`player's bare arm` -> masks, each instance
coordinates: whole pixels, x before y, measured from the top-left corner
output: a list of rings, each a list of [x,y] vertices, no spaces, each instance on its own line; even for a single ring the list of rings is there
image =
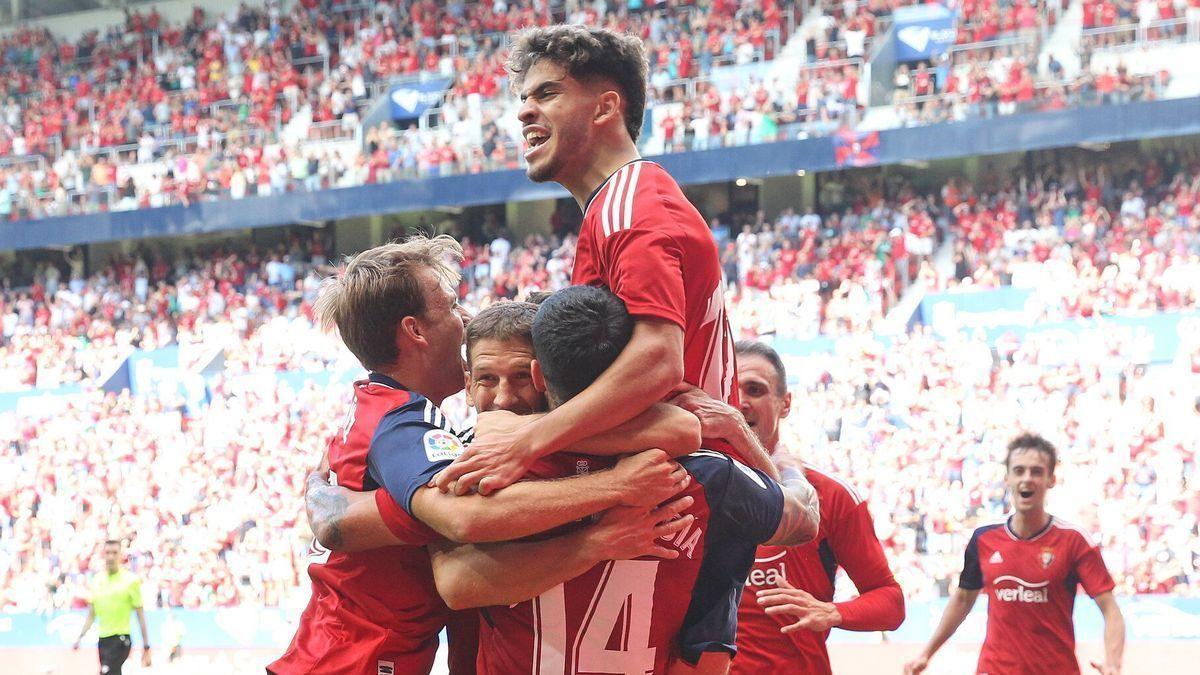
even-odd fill
[[[1105,661],[1101,663],[1093,661],[1091,664],[1094,669],[1103,675],[1119,675],[1122,669],[1125,640],[1125,622],[1121,611],[1111,591],[1097,595],[1094,599],[1100,610],[1104,620],[1105,627],[1104,631]]]
[[[785,470],[781,478],[780,484],[783,489],[783,513],[778,527],[772,538],[765,543],[769,545],[796,546],[811,542],[817,535],[820,522],[819,500],[816,491],[801,471]]]
[[[138,620],[140,632],[142,637],[143,651],[141,661],[141,665],[147,668],[152,665],[151,648],[150,642],[148,636],[148,624],[142,607],[135,607],[135,614]]]
[[[930,660],[947,640],[954,634],[969,614],[975,603],[980,593],[979,589],[967,590],[959,587],[951,597],[940,621],[932,637],[919,656],[905,664],[904,669],[905,675],[917,675],[926,669]]]
[[[367,550],[393,545],[419,543],[406,541],[396,535],[386,524],[376,503],[376,491],[361,492],[330,484],[327,473],[314,472],[308,476],[306,484],[305,503],[311,529],[318,542],[326,549],[347,552]]]
[[[661,451],[653,450],[622,458],[614,469],[563,479],[524,481],[512,489],[487,497],[478,494],[458,497],[430,488],[423,488],[414,495],[412,507],[418,518],[451,541],[467,543],[506,541],[538,533],[616,506],[656,505],[676,494],[688,485],[691,477]],[[376,492],[357,492],[328,484],[316,473],[309,478],[306,502],[314,532],[321,544],[330,550],[357,551],[392,545],[422,543],[405,541],[388,529],[375,502]]]
[[[568,449],[573,452],[598,456],[615,456],[652,448],[662,449],[671,457],[686,455],[699,449],[701,442],[701,422],[695,415],[673,405],[657,403],[632,419],[614,428],[572,444]],[[506,411],[490,411],[479,415],[475,428],[477,437],[498,433],[513,433],[545,417],[545,413],[529,415],[519,415]]]
[[[346,552],[369,550],[386,546],[417,543],[403,540],[388,527],[377,505],[375,492],[358,492],[328,483],[327,462],[307,477],[305,502],[311,528],[317,541],[327,549]],[[593,438],[580,441],[571,449],[582,453],[608,456],[658,448],[675,457],[694,452],[700,445],[699,423],[695,416],[671,405],[657,404],[628,422]],[[531,418],[537,418],[544,415],[518,415],[505,411],[491,411],[480,414],[475,429],[477,438],[521,428]]]
[[[781,478],[778,469],[759,438],[749,426],[741,412],[724,402],[716,400],[697,387],[687,386],[681,390],[670,399],[671,403],[693,414],[699,419],[702,437],[724,439],[736,449],[752,468],[762,471],[778,482]]]
[[[621,459],[613,469],[562,479],[523,481],[491,496],[478,494],[463,498],[428,487],[418,490],[413,497],[412,512],[417,518],[450,540],[461,543],[481,543],[513,540],[548,530],[616,506],[637,506],[658,505],[686,487],[691,479],[685,470],[659,450],[650,450]]]
[[[693,504],[693,497],[685,496],[659,507],[618,507],[607,510],[597,523],[571,533],[540,542],[512,542],[493,544],[462,544],[442,543],[429,546],[437,590],[451,609],[510,605],[534,598],[557,585],[584,573],[597,563],[606,560],[624,560],[647,556],[669,559],[678,557],[678,551],[661,545],[659,541],[669,539],[690,526],[693,519],[691,515],[677,516]]]
[[[95,620],[95,607],[90,603],[88,605],[88,613],[83,627],[79,635],[73,644],[73,649],[78,649],[83,639],[91,628]]]
[[[635,322],[631,339],[616,361],[587,389],[530,426],[511,434],[498,434],[486,439],[478,439],[452,464],[434,478],[439,489],[447,489],[457,481],[456,493],[463,494],[476,487],[483,495],[511,485],[527,472],[537,459],[561,450],[582,439],[594,436],[629,420],[663,398],[682,381],[684,371],[683,352],[683,329],[675,323],[656,319],[643,319]]]

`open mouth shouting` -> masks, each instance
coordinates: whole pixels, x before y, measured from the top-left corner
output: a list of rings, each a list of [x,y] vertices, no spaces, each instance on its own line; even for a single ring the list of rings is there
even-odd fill
[[[523,134],[528,147],[524,154],[524,158],[528,161],[533,157],[538,154],[539,149],[550,139],[550,132],[543,127],[535,125],[530,125],[523,128]]]

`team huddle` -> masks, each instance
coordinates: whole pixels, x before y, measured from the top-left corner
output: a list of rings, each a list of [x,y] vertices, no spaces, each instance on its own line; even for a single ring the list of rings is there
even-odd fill
[[[574,196],[584,213],[570,288],[521,302],[499,302],[470,317],[457,304],[459,245],[450,237],[416,238],[360,252],[323,288],[316,310],[371,374],[354,385],[354,406],[319,470],[309,477],[305,500],[314,533],[309,570],[313,593],[287,652],[268,667],[268,673],[429,673],[444,629],[451,673],[510,674],[832,672],[824,641],[833,627],[856,631],[894,630],[904,620],[904,599],[878,540],[866,502],[846,481],[798,460],[804,448],[782,448],[779,426],[793,405],[783,361],[769,345],[733,341],[725,310],[720,262],[708,224],[662,167],[639,157],[635,146],[645,106],[646,63],[640,40],[599,29],[559,26],[524,32],[513,46],[509,67],[520,98],[530,179],[558,182]],[[927,650],[904,669],[918,673],[964,618],[981,590],[988,590],[989,629],[978,671],[985,673],[1077,673],[1070,616],[1078,584],[1097,600],[1106,620],[1104,673],[1119,672],[1125,630],[1097,547],[1043,510],[1056,462],[1054,447],[1038,436],[1020,435],[1004,456],[1015,511],[1007,522],[982,528],[971,538],[960,586]],[[454,429],[438,406],[463,389],[478,418],[473,430]],[[837,570],[843,569],[859,592],[853,599],[833,603]]]

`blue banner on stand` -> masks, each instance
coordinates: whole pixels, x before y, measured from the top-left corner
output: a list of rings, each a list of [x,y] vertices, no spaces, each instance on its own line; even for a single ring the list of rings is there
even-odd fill
[[[942,55],[955,43],[956,37],[955,15],[943,5],[931,4],[899,7],[894,11],[894,34],[897,62],[906,62],[930,60]]]
[[[406,121],[417,119],[431,107],[437,105],[441,100],[446,90],[454,79],[450,77],[435,77],[424,81],[404,83],[393,87],[389,93],[392,119]]]

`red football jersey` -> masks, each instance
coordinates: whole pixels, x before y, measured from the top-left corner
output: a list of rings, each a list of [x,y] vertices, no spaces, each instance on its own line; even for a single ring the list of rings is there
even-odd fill
[[[730,672],[735,675],[798,673],[813,674],[832,672],[825,643],[828,634],[805,630],[783,635],[781,628],[796,621],[792,615],[770,616],[757,601],[756,591],[776,587],[780,578],[824,602],[833,602],[835,574],[838,567],[844,567],[861,595],[856,599],[836,604],[843,617],[842,630],[862,630],[862,624],[877,626],[881,622],[897,625],[903,620],[903,594],[893,576],[879,541],[866,502],[854,489],[839,479],[805,464],[806,476],[817,492],[820,504],[821,521],[817,538],[806,545],[795,547],[763,546],[759,548],[738,612],[738,652]]]
[[[673,654],[693,663],[705,651],[735,652],[736,608],[757,544],[770,538],[778,527],[784,503],[780,487],[763,474],[719,453],[704,450],[678,459],[695,479],[684,493],[696,500],[686,512],[695,516],[695,522],[665,545],[681,552],[679,558],[606,561],[531,600],[508,607],[482,608],[478,672],[482,675],[529,673],[536,675],[576,675],[600,673],[664,673]],[[544,477],[592,471],[610,464],[606,459],[561,453],[545,458],[533,472]]]
[[[705,390],[711,397],[737,406],[738,398],[733,339],[724,307],[722,270],[714,238],[702,216],[686,198],[672,177],[659,164],[637,159],[618,170],[594,192],[585,207],[571,283],[607,287],[625,302],[632,316],[662,319],[678,324],[684,331],[684,381]]]
[[[1113,590],[1114,581],[1105,567],[1098,548],[1080,530],[1053,517],[1042,531],[1026,539],[1020,539],[1010,528],[1011,517],[1003,523],[992,524],[976,529],[967,547],[959,587],[968,590],[984,589],[987,595],[987,629],[977,668],[978,673],[991,674],[1020,672],[1029,675],[1079,673],[1075,649],[1073,608],[1079,584],[1092,597]]]
[[[312,541],[308,572],[312,582],[312,594],[291,644],[283,656],[267,668],[273,674],[325,673],[377,675],[381,673],[414,674],[431,671],[441,631],[446,625],[449,611],[435,589],[428,553],[423,546],[396,546],[355,553],[331,552]],[[369,379],[354,383],[355,406],[342,431],[329,444],[331,480],[355,491],[379,487],[368,475],[368,455],[383,420],[409,419],[422,423],[431,402],[387,377],[372,373]],[[397,508],[389,517],[389,526],[410,541],[428,543],[441,537]]]

